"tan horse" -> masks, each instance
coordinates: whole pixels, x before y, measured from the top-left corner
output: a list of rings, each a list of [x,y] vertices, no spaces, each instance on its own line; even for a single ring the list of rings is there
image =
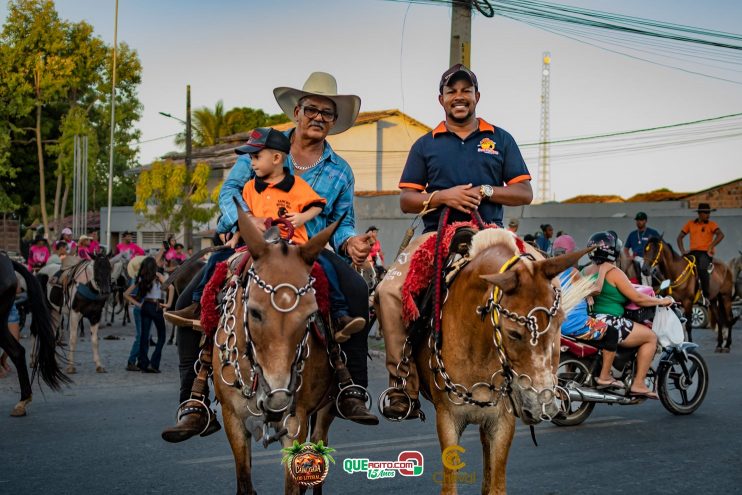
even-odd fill
[[[312,426],[311,440],[327,442],[329,426],[332,421],[332,397],[337,395],[337,388],[326,345],[320,342],[309,327],[318,309],[312,285],[311,266],[337,227],[337,223],[323,230],[302,246],[289,245],[285,242],[268,243],[239,207],[239,230],[255,263],[238,278],[230,280],[225,298],[225,310],[215,335],[213,371],[216,396],[221,403],[224,423],[235,461],[238,494],[254,494],[251,469],[251,433],[245,422],[263,424],[263,442],[278,439],[287,447],[296,439],[302,444],[309,434],[311,416],[317,414]],[[300,493],[287,470],[285,481],[285,494]],[[276,433],[269,437],[268,427],[276,428]]]
[[[586,251],[544,260],[537,256],[519,256],[512,234],[502,229],[490,229],[478,233],[473,239],[470,254],[471,260],[452,283],[442,310],[441,345],[437,344],[433,333],[416,357],[417,367],[420,371],[421,393],[435,405],[437,430],[441,451],[458,444],[467,424],[478,424],[484,457],[484,471],[481,494],[506,494],[506,464],[515,429],[515,414],[528,426],[552,418],[558,414],[556,370],[558,366],[560,325],[563,319],[558,286],[552,279],[559,273],[576,262]],[[454,471],[445,467],[442,494],[457,494]]]
[[[670,295],[676,300],[682,303],[686,320],[686,330],[689,341],[692,341],[692,309],[697,293],[700,289],[700,285],[695,264],[691,259],[677,254],[667,242],[658,238],[653,238],[648,241],[645,249],[643,270],[647,271],[657,266],[663,275],[671,280]],[[732,328],[735,322],[732,311],[732,303],[733,283],[732,272],[726,264],[715,259],[712,263],[714,267],[709,280],[709,294],[711,318],[717,328],[717,345],[715,352],[730,352]]]

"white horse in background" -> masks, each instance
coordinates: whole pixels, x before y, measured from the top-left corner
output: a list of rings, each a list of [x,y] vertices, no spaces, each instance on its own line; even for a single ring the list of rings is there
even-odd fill
[[[50,285],[49,290],[49,300],[52,305],[55,324],[59,324],[64,314],[68,315],[69,346],[67,358],[68,362],[66,372],[70,374],[76,373],[74,358],[78,335],[77,328],[82,318],[87,318],[90,324],[92,350],[97,373],[106,373],[100,359],[98,341],[98,331],[104,307],[111,291],[112,265],[106,255],[100,254],[92,261],[81,260],[76,257],[68,257],[63,265],[63,272],[59,279],[61,293],[54,293],[55,287]]]

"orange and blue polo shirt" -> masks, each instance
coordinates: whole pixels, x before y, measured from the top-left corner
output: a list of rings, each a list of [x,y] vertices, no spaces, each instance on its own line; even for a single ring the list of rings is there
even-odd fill
[[[289,213],[296,213],[303,212],[313,206],[324,207],[326,200],[322,198],[312,189],[308,183],[299,177],[292,175],[288,170],[284,168],[285,176],[281,181],[272,184],[256,177],[246,183],[243,192],[243,198],[252,214],[257,217],[272,218],[279,218],[284,217]],[[307,228],[303,225],[295,229],[292,241],[297,244],[302,244],[308,241]]]
[[[708,251],[713,241],[715,232],[720,229],[714,221],[702,222],[697,219],[693,220],[689,220],[682,229],[682,232],[690,235],[690,251]]]
[[[421,191],[432,192],[470,183],[476,187],[487,184],[495,186],[512,185],[532,178],[515,140],[509,133],[488,123],[480,118],[478,129],[463,140],[446,128],[445,122],[441,122],[435,129],[418,139],[411,149],[398,186],[402,189],[409,188]],[[502,226],[503,209],[502,205],[488,201],[484,201],[480,204],[479,211],[484,221]],[[436,230],[440,214],[440,208],[424,216],[425,232]],[[449,221],[470,221],[470,216],[459,211],[451,209]]]

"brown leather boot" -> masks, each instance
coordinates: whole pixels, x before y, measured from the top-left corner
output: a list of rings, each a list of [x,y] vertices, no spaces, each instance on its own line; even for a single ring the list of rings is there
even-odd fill
[[[366,321],[361,317],[342,316],[344,317],[339,318],[337,322],[339,330],[334,334],[335,341],[339,343],[345,343],[352,335],[361,331],[366,327]]]
[[[341,415],[345,419],[364,425],[379,425],[379,420],[374,414],[370,412],[366,406],[366,401],[367,397],[365,393],[360,390],[353,389],[348,391],[343,394],[339,404],[339,411]]]
[[[419,399],[415,398],[412,399],[412,406],[410,410],[410,402],[404,393],[397,391],[390,391],[388,395],[389,404],[383,408],[382,415],[387,418],[394,421],[404,419],[415,419],[419,418],[423,421],[425,417],[420,408],[421,406]],[[409,409],[410,414],[405,417]]]
[[[199,302],[193,302],[192,304],[179,310],[171,311],[166,311],[164,314],[164,318],[169,322],[177,326],[194,326],[194,322],[199,321],[201,308]]]
[[[207,436],[220,430],[221,426],[219,423],[213,410],[206,410],[201,403],[194,401],[188,401],[179,408],[178,415],[178,420],[175,426],[167,428],[163,431],[161,435],[164,440],[171,443],[176,443],[184,441],[196,435]],[[207,423],[210,415],[210,421],[207,428]]]

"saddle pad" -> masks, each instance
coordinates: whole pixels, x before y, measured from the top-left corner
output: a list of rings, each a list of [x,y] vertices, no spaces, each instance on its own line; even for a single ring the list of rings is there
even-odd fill
[[[417,305],[416,300],[430,285],[434,278],[435,250],[438,234],[436,233],[423,242],[411,256],[410,267],[402,287],[402,299],[403,319],[406,325],[420,317],[420,309]],[[477,225],[471,222],[455,222],[445,227],[442,240],[442,258],[444,261],[448,254],[452,238],[459,227],[468,227],[478,230]]]

